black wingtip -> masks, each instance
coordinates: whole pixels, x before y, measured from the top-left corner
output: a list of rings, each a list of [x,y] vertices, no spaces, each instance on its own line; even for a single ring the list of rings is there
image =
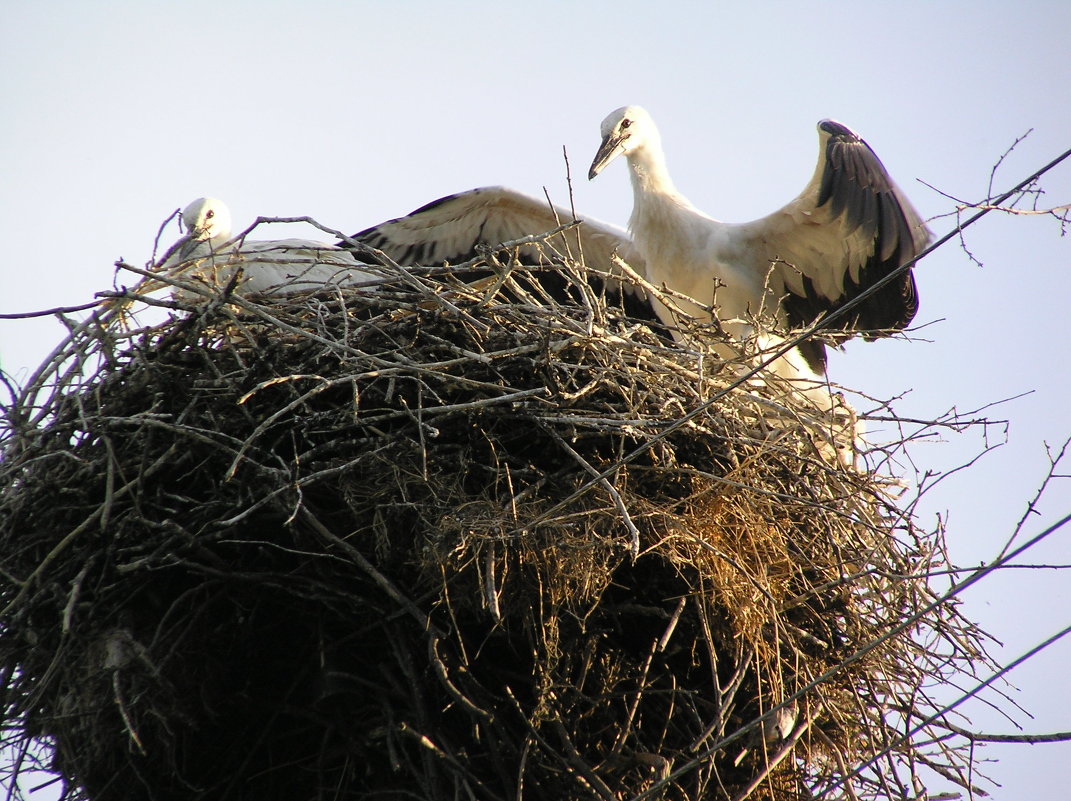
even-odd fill
[[[849,233],[869,239],[873,250],[858,268],[858,281],[846,276],[842,302],[851,299],[880,279],[916,256],[923,246],[916,227],[922,224],[917,214],[896,187],[880,159],[866,141],[848,127],[834,120],[826,119],[818,123],[819,132],[828,136],[823,145],[825,165],[819,184],[816,207],[825,209],[831,219],[840,219]],[[869,338],[906,327],[918,311],[918,296],[913,276],[909,270],[869,299],[852,314],[836,324],[837,329],[860,332]],[[788,303],[791,319],[809,324],[825,307],[808,281],[805,285],[805,300]]]
[[[362,230],[352,235],[348,238],[369,247],[384,249],[389,243],[389,239],[380,231],[383,227],[415,215],[430,211],[461,196],[478,190],[472,190],[468,192],[456,193],[444,196],[423,205],[403,217],[393,218],[384,222]],[[339,247],[352,249],[352,243],[345,241],[336,242]],[[411,247],[404,252],[408,256],[415,252],[415,247]],[[425,242],[425,248],[430,248],[429,244]],[[395,261],[401,261],[397,257]]]
[[[455,200],[465,194],[470,194],[473,190],[469,190],[468,192],[456,193],[444,196],[425,204],[410,212],[405,216],[411,217],[434,209],[451,201]]]
[[[839,137],[845,137],[861,141],[860,137],[852,130],[846,126],[832,119],[823,119],[818,124],[818,129],[832,136]]]

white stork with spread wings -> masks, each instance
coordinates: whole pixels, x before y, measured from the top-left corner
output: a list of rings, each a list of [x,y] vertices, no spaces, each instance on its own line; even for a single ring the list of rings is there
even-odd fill
[[[240,271],[234,290],[244,295],[258,294],[279,295],[316,291],[329,286],[352,286],[374,281],[378,278],[348,250],[327,243],[301,239],[257,241],[238,239],[232,241],[232,225],[230,211],[224,202],[216,198],[204,197],[191,202],[183,211],[182,220],[187,232],[169,250],[162,262],[161,269],[172,273],[175,278],[195,279],[214,289],[226,288]],[[204,296],[176,288],[174,295],[178,298],[195,302],[204,301]]]
[[[613,112],[602,124],[603,140],[588,175],[592,178],[619,154],[627,157],[635,196],[629,234],[614,226],[581,216],[576,232],[586,265],[604,274],[616,274],[615,254],[653,283],[696,300],[652,303],[660,319],[673,327],[681,314],[704,320],[715,318],[726,332],[742,342],[758,333],[763,345],[775,345],[786,331],[807,325],[846,302],[918,255],[930,237],[922,222],[868,145],[847,127],[829,120],[819,123],[820,152],[815,175],[798,197],[775,213],[746,224],[722,223],[700,212],[676,190],[668,174],[657,128],[645,110],[631,105]],[[574,218],[571,212],[503,187],[487,187],[441,198],[409,214],[362,231],[352,237],[403,264],[438,264],[471,259],[479,244],[493,245],[549,231]],[[828,327],[838,341],[859,333],[872,339],[906,327],[918,309],[915,282],[909,270]],[[825,370],[824,345],[808,342],[772,365],[784,377],[822,381]]]
[[[648,112],[635,105],[614,110],[601,124],[602,141],[588,174],[591,179],[619,155],[627,157],[635,203],[629,223],[633,245],[643,257],[648,280],[695,299],[697,303],[678,302],[673,310],[657,302],[659,316],[668,323],[679,312],[709,320],[711,309],[726,331],[742,341],[755,333],[755,326],[781,333],[806,326],[854,298],[893,271],[916,258],[930,238],[924,224],[865,141],[847,127],[830,119],[819,122],[819,158],[813,177],[798,197],[776,212],[747,224],[720,223],[694,207],[675,187],[668,172],[658,130]],[[917,312],[916,285],[910,269],[828,326],[838,340],[859,333],[871,338],[904,329]],[[787,377],[820,377],[825,371],[824,347],[811,342],[773,367]]]

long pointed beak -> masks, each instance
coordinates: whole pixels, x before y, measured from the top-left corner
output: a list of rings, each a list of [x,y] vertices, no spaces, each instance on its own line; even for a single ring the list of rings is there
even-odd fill
[[[589,169],[588,175],[589,181],[595,177],[617,156],[623,151],[624,136],[610,134],[602,142]]]

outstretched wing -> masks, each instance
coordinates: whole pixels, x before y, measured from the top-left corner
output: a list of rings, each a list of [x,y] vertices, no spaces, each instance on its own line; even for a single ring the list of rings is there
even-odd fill
[[[818,123],[820,150],[815,174],[801,194],[778,212],[738,227],[739,241],[750,255],[751,267],[770,279],[772,289],[784,294],[783,303],[789,325],[796,327],[809,325],[822,314],[840,307],[915,257],[926,247],[930,235],[921,219],[867,143],[847,127],[830,119]],[[918,309],[917,289],[910,269],[829,325],[832,330],[875,337],[905,328]]]
[[[444,263],[459,264],[480,255],[480,246],[496,247],[504,243],[546,233],[575,220],[572,211],[503,187],[484,187],[444,197],[427,204],[405,216],[382,223],[355,234],[351,239],[382,251],[401,265],[438,265]],[[612,276],[622,275],[613,257],[618,255],[640,274],[644,274],[644,265],[627,232],[612,225],[584,217],[577,225],[552,237],[544,244],[526,244],[518,247],[520,257],[529,265],[552,264],[562,257],[581,258],[590,271],[607,277],[608,289],[618,289]],[[626,284],[625,292],[637,298],[643,293]]]

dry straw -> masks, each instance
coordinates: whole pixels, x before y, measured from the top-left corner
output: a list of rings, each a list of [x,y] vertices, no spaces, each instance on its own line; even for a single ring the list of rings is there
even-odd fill
[[[7,407],[0,478],[0,683],[11,773],[43,760],[64,779],[71,799],[569,799],[916,798],[928,767],[966,785],[972,765],[935,727],[906,740],[902,733],[940,707],[930,692],[982,658],[978,634],[948,600],[888,637],[937,598],[928,576],[947,567],[940,532],[921,532],[890,495],[889,480],[830,459],[831,422],[781,388],[736,382],[741,365],[725,365],[702,346],[679,347],[590,291],[576,263],[548,244],[575,302],[557,302],[506,250],[486,257],[477,283],[466,267],[401,272],[388,266],[368,286],[276,299],[248,298],[182,278],[150,276],[79,324]],[[177,280],[195,302],[164,301],[150,290]],[[173,309],[167,321],[143,326],[134,316],[148,304]]]

